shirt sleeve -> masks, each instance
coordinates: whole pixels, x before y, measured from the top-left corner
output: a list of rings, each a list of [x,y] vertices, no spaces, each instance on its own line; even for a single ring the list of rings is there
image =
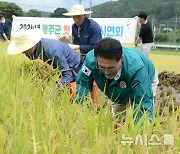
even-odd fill
[[[0,24],[0,34],[3,35],[4,33],[4,29]]]
[[[88,66],[87,57],[82,68],[78,73],[76,79],[76,103],[81,103],[82,105],[83,100],[81,99],[88,95],[91,90],[92,92],[94,78],[93,77],[93,73],[89,65]]]
[[[90,37],[89,40],[89,44],[87,45],[80,45],[80,51],[85,54],[89,52],[90,50],[94,49],[94,47],[97,41],[101,39],[102,38],[101,31],[100,27],[97,25],[98,26],[91,27],[89,30]]]
[[[12,21],[8,19],[7,20],[10,26],[11,24],[12,26]]]
[[[1,25],[0,26],[0,35],[4,34],[3,33]]]
[[[74,76],[71,69],[70,70],[69,65],[63,53],[62,54],[63,48],[59,45],[60,46],[56,47],[52,53],[49,53],[49,57],[52,59],[54,59],[54,61],[58,66],[59,70],[62,71],[62,75],[61,82],[63,84],[69,84],[72,80],[73,82]]]

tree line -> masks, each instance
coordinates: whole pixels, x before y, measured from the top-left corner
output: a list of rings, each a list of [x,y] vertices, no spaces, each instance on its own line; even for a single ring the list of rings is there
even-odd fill
[[[180,42],[180,1],[178,0],[120,0],[116,1],[112,1],[108,2],[92,7],[93,15],[92,13],[92,18],[131,18],[137,16],[139,12],[143,11],[147,12],[148,16],[148,17],[153,24],[154,27],[156,27],[156,33],[157,33],[156,37],[158,41],[169,41],[171,42],[176,37],[177,42]],[[15,3],[5,2],[0,1],[0,14],[2,14],[7,18],[12,19],[12,15],[18,16],[37,17],[49,17],[64,18],[63,13],[68,12],[68,10],[64,8],[58,8],[53,11],[55,12],[45,12],[34,9],[32,9],[26,12],[23,12],[22,8],[21,8],[17,5]],[[175,24],[176,25],[176,29],[178,30],[175,30]],[[86,9],[89,10],[89,8]],[[164,34],[167,33],[169,34]]]
[[[117,1],[112,1],[104,3],[103,4],[92,7],[93,14],[92,15],[93,18],[127,18],[136,16],[139,12],[144,11],[149,15],[149,19],[153,20],[154,23],[163,24],[169,24],[170,27],[173,26],[172,22],[174,22],[176,16],[178,16],[180,20],[180,1],[178,0],[119,0]],[[65,16],[61,15],[69,10],[62,8],[58,8],[52,13],[44,12],[34,9],[28,10],[30,11],[25,12],[18,6],[15,3],[5,2],[0,1],[0,14],[5,14],[7,18],[11,18],[13,14],[14,15],[20,16],[37,17],[41,17],[45,15],[47,17],[59,17],[61,18]],[[178,26],[180,25],[179,23]]]
[[[20,7],[14,3],[7,2],[1,1],[0,2],[0,14],[3,14],[6,18],[11,19],[12,19],[12,15],[18,16],[33,17],[55,17],[64,18],[63,13],[68,12],[68,10],[64,8],[58,8],[53,11],[55,12],[48,12],[40,11],[36,9],[31,9],[26,12],[23,11],[21,7]]]
[[[114,1],[104,3],[100,5],[96,6],[95,6],[92,8],[93,12],[92,17],[95,18],[105,17],[106,18],[127,18],[137,16],[139,12],[143,11],[147,13],[149,15],[149,19],[153,22],[159,26],[161,23],[161,26],[168,25],[168,27],[174,28],[174,24],[176,16],[178,17],[180,23],[180,1],[178,0],[120,0],[113,2]],[[180,26],[178,26],[179,27],[180,29]]]

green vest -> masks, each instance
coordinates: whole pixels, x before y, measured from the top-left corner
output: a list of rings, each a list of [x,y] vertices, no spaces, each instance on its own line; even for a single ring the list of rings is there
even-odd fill
[[[93,81],[95,80],[96,83],[98,87],[101,91],[105,92],[105,95],[109,97],[114,103],[124,104],[130,101],[134,102],[134,107],[136,108],[139,104],[141,101],[141,109],[144,109],[153,112],[153,98],[152,85],[151,85],[154,79],[155,71],[154,65],[152,63],[144,54],[137,50],[132,48],[123,47],[123,51],[124,57],[122,64],[121,76],[118,80],[114,80],[109,84],[108,85],[107,79],[101,70],[97,68],[97,61],[95,56],[94,58],[94,52],[93,50],[88,53],[82,68],[79,72],[76,78],[76,83],[77,89],[76,87],[77,102],[84,96],[82,95],[87,95],[91,90],[92,92]]]

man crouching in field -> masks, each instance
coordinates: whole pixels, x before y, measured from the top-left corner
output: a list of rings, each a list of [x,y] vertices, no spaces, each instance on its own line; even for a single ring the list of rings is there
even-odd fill
[[[89,91],[91,91],[94,79],[99,89],[107,95],[113,102],[112,106],[112,110],[115,115],[126,110],[126,108],[130,106],[130,102],[134,102],[134,109],[136,109],[139,105],[141,110],[137,112],[137,116],[135,120],[135,124],[140,120],[142,116],[145,111],[150,120],[150,122],[153,117],[154,96],[156,95],[156,90],[158,82],[158,76],[153,64],[144,54],[137,50],[132,48],[122,47],[120,42],[114,39],[110,38],[105,38],[97,42],[94,49],[88,53],[82,68],[79,72],[76,79],[76,91],[77,97],[76,99],[77,103],[83,103],[82,99],[84,95],[88,95]],[[121,115],[116,117],[117,121],[121,123],[124,119],[124,116]]]
[[[35,29],[37,30],[22,30],[16,33],[13,40],[10,44],[8,48],[8,54],[13,55],[20,53],[24,53],[28,58],[32,59],[36,59],[40,58],[42,61],[46,62],[51,65],[52,64],[53,64],[53,68],[57,68],[62,71],[62,77],[60,81],[56,83],[57,87],[61,87],[61,85],[65,84],[69,84],[69,83],[74,81],[76,75],[72,72],[76,72],[76,73],[80,70],[83,63],[83,61],[81,55],[79,54],[74,50],[68,46],[68,44],[61,42],[58,40],[54,40],[50,39],[42,38],[42,32],[43,31]]]

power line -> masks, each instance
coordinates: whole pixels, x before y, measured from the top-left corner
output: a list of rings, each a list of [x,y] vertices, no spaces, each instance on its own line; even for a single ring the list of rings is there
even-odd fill
[[[79,3],[79,4],[83,3],[81,2],[85,0],[75,0],[80,2]]]
[[[28,6],[34,7],[47,8],[57,8],[57,6],[50,6],[52,7],[48,6],[38,5],[24,4],[16,3],[19,5],[27,6],[30,7]]]
[[[28,4],[20,3],[16,3],[17,5],[22,6],[26,6],[32,8],[32,7],[37,8],[41,8],[54,9],[58,8],[60,6],[51,6],[37,5]],[[64,7],[62,7],[68,9],[70,8]]]

